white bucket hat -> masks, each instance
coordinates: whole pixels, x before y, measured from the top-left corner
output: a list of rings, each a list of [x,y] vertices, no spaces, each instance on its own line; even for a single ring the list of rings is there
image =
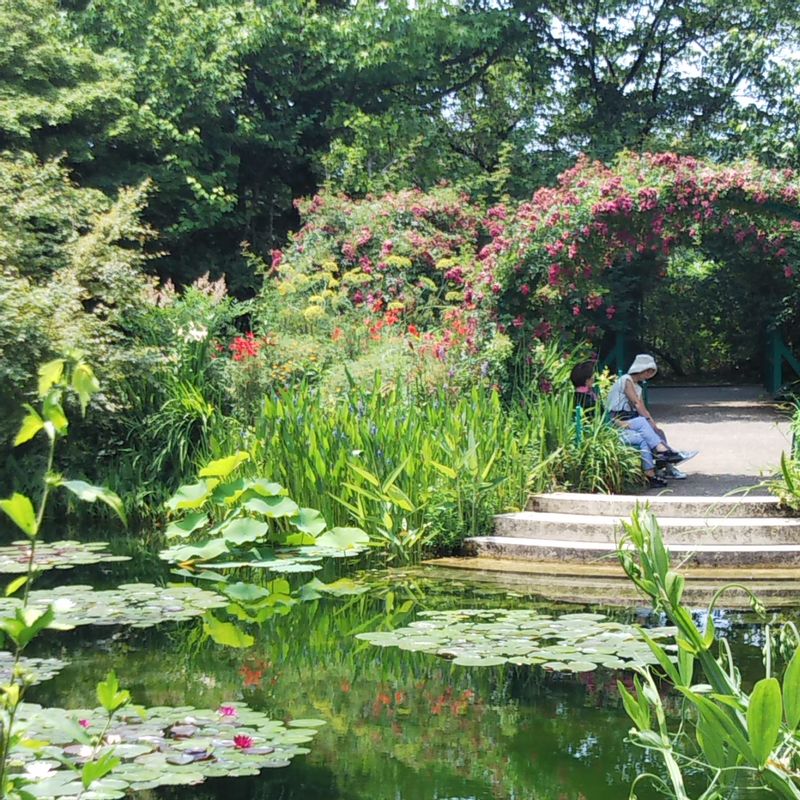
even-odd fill
[[[657,366],[654,358],[648,354],[637,354],[627,373],[629,374],[636,374],[644,372],[648,370],[657,370]]]

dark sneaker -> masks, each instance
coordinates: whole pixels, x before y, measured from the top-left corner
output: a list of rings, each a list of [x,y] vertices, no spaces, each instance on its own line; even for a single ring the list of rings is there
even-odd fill
[[[655,459],[666,464],[675,464],[687,460],[687,457],[682,453],[671,450],[660,452],[654,452]]]
[[[676,480],[682,480],[687,478],[687,473],[683,472],[673,465],[669,465],[664,472],[664,476]]]
[[[699,454],[700,450],[692,450],[690,451],[678,451],[678,453],[681,457],[681,461],[687,461],[693,458]]]
[[[666,488],[668,485],[667,481],[659,477],[648,477],[648,485],[650,489],[659,488]]]

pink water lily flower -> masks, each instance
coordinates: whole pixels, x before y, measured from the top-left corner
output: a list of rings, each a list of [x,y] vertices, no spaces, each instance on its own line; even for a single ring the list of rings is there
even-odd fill
[[[253,746],[254,742],[253,738],[250,736],[242,734],[238,734],[233,737],[233,744],[236,749],[245,750],[250,748]]]
[[[218,713],[221,717],[226,718],[235,719],[238,715],[238,711],[234,706],[228,705],[223,705],[219,707],[217,714]]]

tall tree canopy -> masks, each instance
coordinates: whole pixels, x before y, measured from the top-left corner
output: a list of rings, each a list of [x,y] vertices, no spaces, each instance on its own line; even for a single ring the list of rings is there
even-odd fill
[[[185,282],[208,270],[226,273],[234,290],[248,292],[257,283],[241,244],[263,253],[281,244],[298,222],[292,201],[326,186],[357,195],[415,186],[427,188],[445,180],[492,201],[504,195],[525,198],[584,153],[610,162],[620,149],[668,149],[720,159],[752,155],[773,166],[797,165],[799,17],[797,7],[785,1],[663,0],[579,0],[537,3],[527,0],[358,0],[0,0],[0,148],[31,151],[43,159],[62,154],[76,181],[111,194],[149,177],[153,184],[146,220],[159,231],[161,257],[150,262],[163,274]]]

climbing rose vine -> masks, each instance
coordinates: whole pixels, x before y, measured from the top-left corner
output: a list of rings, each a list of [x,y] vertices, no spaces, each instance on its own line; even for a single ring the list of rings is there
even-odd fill
[[[582,158],[560,177],[556,187],[539,189],[530,201],[521,203],[508,217],[498,215],[489,229],[493,240],[478,253],[483,267],[478,281],[498,297],[498,315],[502,325],[545,339],[558,327],[569,327],[591,336],[614,320],[618,310],[608,296],[610,272],[628,263],[663,270],[670,254],[678,246],[691,245],[713,251],[723,242],[753,257],[754,268],[774,270],[787,282],[786,292],[796,292],[800,260],[800,180],[792,170],[770,170],[751,162],[721,165],[668,153],[622,153],[611,167]]]

